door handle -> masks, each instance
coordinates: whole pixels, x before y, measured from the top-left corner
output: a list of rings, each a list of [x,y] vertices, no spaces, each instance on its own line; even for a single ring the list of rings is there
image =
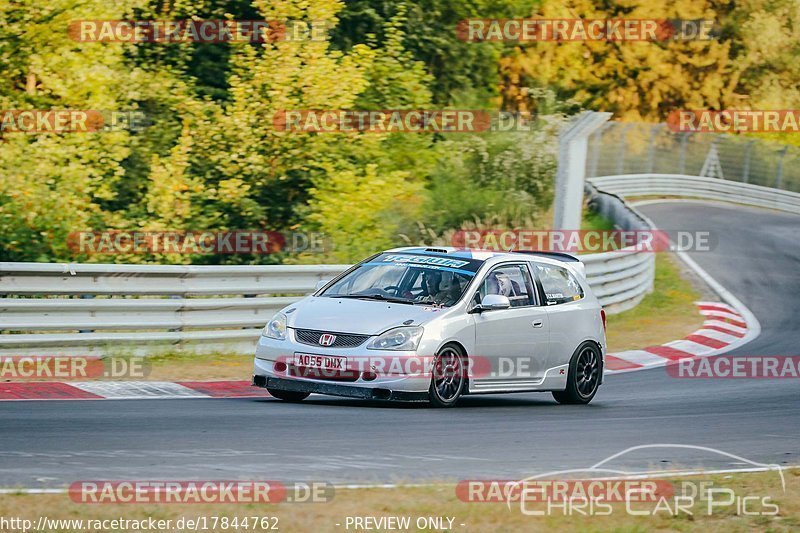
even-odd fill
[[[535,328],[539,328],[543,327],[543,320],[535,320],[532,322],[532,326]]]

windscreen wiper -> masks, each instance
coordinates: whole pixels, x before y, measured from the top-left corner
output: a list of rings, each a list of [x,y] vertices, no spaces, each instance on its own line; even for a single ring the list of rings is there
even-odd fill
[[[340,298],[363,299],[373,300],[384,301],[395,303],[409,304],[413,305],[418,302],[416,302],[401,298],[392,297],[388,297],[380,294],[360,295],[356,294],[349,294],[345,295],[333,295],[329,297],[336,298]]]

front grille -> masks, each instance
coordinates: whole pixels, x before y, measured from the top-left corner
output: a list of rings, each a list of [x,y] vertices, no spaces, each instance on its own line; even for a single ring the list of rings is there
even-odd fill
[[[301,329],[295,329],[295,337],[298,342],[308,345],[317,346],[321,346],[319,343],[320,336],[324,334],[329,334],[337,336],[331,345],[324,347],[350,348],[359,346],[365,342],[369,337],[369,335],[350,334]]]

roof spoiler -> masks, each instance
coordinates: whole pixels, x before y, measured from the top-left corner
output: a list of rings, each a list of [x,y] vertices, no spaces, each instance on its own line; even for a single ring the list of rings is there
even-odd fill
[[[513,250],[512,253],[520,253],[532,255],[536,255],[540,256],[547,257],[561,261],[568,262],[581,262],[579,258],[573,255],[567,253],[561,252],[546,251],[528,250]]]

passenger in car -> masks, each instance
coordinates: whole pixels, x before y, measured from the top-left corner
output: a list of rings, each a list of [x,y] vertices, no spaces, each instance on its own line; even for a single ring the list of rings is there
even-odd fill
[[[443,283],[443,278],[442,273],[435,271],[425,271],[423,274],[423,293],[417,297],[417,301],[428,302],[440,305],[452,305],[457,301],[461,295],[463,290],[460,282],[455,274],[450,274],[447,281]]]

